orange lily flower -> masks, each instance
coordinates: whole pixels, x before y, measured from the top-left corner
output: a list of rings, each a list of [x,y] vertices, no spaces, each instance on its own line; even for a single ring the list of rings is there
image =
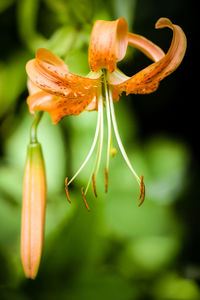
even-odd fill
[[[27,100],[30,111],[33,115],[36,110],[46,111],[50,113],[54,124],[58,122],[64,117],[68,115],[77,115],[86,110],[87,111],[98,110],[97,125],[93,143],[87,156],[82,165],[69,182],[66,178],[65,186],[67,197],[69,200],[68,186],[80,172],[86,164],[91,156],[98,141],[98,147],[96,159],[86,189],[81,189],[84,201],[89,210],[85,197],[89,186],[92,180],[94,194],[96,195],[95,179],[98,172],[101,160],[103,143],[104,124],[103,108],[106,107],[106,112],[108,128],[107,154],[105,172],[105,189],[107,192],[108,180],[109,157],[115,154],[116,150],[112,145],[112,124],[119,148],[129,168],[135,177],[140,187],[139,201],[141,206],[145,196],[145,188],[143,180],[143,176],[139,177],[133,168],[124,149],[119,133],[115,115],[113,101],[118,101],[121,94],[124,90],[128,94],[142,94],[154,92],[158,88],[159,82],[174,71],[179,65],[183,59],[186,48],[186,38],[184,33],[180,27],[173,24],[168,18],[160,18],[156,24],[156,28],[160,28],[169,27],[173,32],[173,38],[170,48],[166,54],[156,45],[142,36],[128,32],[128,27],[125,19],[121,18],[115,21],[106,21],[100,20],[96,21],[93,27],[89,48],[89,64],[91,71],[86,77],[75,75],[69,72],[67,65],[53,53],[46,49],[37,49],[36,58],[28,62],[26,68],[30,81],[30,95]],[[124,58],[128,45],[138,48],[141,51],[154,62],[144,69],[130,78],[117,69],[117,62]]]

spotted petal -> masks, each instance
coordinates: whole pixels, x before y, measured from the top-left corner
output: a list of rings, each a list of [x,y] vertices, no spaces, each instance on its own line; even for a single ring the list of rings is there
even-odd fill
[[[96,108],[96,103],[93,98],[93,95],[83,95],[77,94],[77,96],[72,95],[68,95],[68,97],[58,97],[46,92],[42,91],[41,91],[32,95],[27,98],[27,102],[29,107],[30,113],[34,114],[34,111],[38,110],[43,111],[47,111],[51,116],[53,124],[55,124],[59,122],[62,118],[68,115],[78,115],[85,110],[89,110],[88,111],[97,109]]]
[[[107,69],[111,73],[115,71],[116,67],[116,63],[122,59],[125,55],[128,44],[128,26],[124,18],[121,18],[115,21],[107,21],[99,20],[95,22],[92,32],[90,41],[89,50],[89,62],[90,68],[93,72],[97,72],[101,69]]]
[[[173,37],[172,42],[170,48],[165,56],[163,58],[161,52],[158,51],[158,55],[153,55],[152,57],[156,62],[147,67],[133,76],[129,77],[121,75],[122,76],[115,76],[115,73],[109,75],[109,80],[113,90],[119,94],[124,91],[128,94],[131,93],[138,94],[136,93],[142,94],[154,92],[158,87],[160,81],[164,78],[170,74],[178,67],[182,60],[184,56],[186,48],[186,38],[184,33],[181,28],[177,25],[172,24],[170,20],[166,18],[160,18],[156,24],[156,28],[161,28],[168,27],[173,30]],[[151,53],[150,52],[150,44],[147,45],[147,52]],[[161,59],[157,60],[160,54]],[[152,48],[153,52],[156,48]],[[145,49],[145,45],[143,44],[143,45]]]
[[[77,115],[87,108],[90,103],[96,99],[100,74],[92,74],[91,78],[75,75],[69,72],[66,64],[58,57],[50,51],[46,49],[41,48],[37,50],[36,58],[28,62],[26,68],[29,78],[29,85],[30,95],[28,99],[28,103],[31,114],[36,110],[41,110],[48,111],[51,115],[53,123],[57,123],[63,117],[70,114]],[[95,109],[95,105],[90,105],[88,110]]]

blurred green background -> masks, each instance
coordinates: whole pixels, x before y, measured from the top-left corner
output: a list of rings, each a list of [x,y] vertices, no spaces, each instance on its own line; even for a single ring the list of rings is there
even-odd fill
[[[196,121],[198,118],[191,90],[197,86],[192,70],[195,49],[192,44],[192,38],[195,34],[194,18],[190,1],[174,0],[165,1],[147,0],[17,0],[0,0],[0,35],[1,41],[0,54],[0,300],[48,299],[91,300],[200,300],[200,266],[198,241],[200,236],[199,223],[199,164]],[[110,164],[108,194],[104,194],[104,162],[97,180],[97,189],[99,197],[95,199],[90,189],[87,198],[92,211],[88,213],[83,204],[80,188],[87,183],[91,164],[87,165],[70,188],[71,207],[67,202],[64,190],[64,182],[65,176],[71,177],[80,165],[89,150],[95,129],[96,112],[67,117],[56,125],[52,125],[49,115],[45,114],[38,131],[39,139],[43,147],[48,181],[47,207],[44,250],[39,272],[35,282],[24,277],[20,259],[20,225],[23,173],[30,126],[34,118],[29,114],[26,102],[27,95],[25,65],[28,60],[33,58],[38,47],[45,47],[53,51],[67,62],[70,71],[84,76],[89,72],[87,53],[92,25],[96,19],[112,20],[122,16],[126,17],[130,30],[145,36],[162,47],[166,52],[170,44],[172,33],[168,30],[155,30],[154,25],[159,17],[168,17],[183,28],[188,39],[188,47],[185,58],[177,71],[163,81],[156,93],[149,95],[134,95],[122,98],[115,106],[120,133],[129,157],[138,173],[144,175],[147,193],[145,202],[139,209],[137,205],[138,186],[124,162],[119,151]],[[135,49],[129,49],[127,56],[120,64],[120,68],[128,75],[134,74],[151,62]]]

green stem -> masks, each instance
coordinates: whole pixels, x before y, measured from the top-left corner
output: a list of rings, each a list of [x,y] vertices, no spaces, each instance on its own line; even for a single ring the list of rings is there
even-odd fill
[[[40,112],[37,112],[34,120],[31,127],[30,132],[30,142],[31,144],[36,143],[38,142],[37,137],[37,127],[42,117],[43,113],[43,111],[38,111]]]

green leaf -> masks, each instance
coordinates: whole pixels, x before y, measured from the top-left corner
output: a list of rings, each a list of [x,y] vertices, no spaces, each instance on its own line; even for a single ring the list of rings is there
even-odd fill
[[[154,293],[154,299],[165,300],[169,300],[173,299],[180,300],[184,300],[188,299],[193,300],[198,300],[200,296],[200,292],[198,286],[195,282],[195,281],[189,279],[183,278],[173,273],[169,273],[162,277],[158,281],[155,285],[153,295]]]
[[[52,125],[50,118],[47,114],[45,114],[38,128],[38,140],[42,145],[45,164],[46,168],[47,176],[48,193],[50,194],[59,192],[63,188],[63,184],[65,175],[66,157],[63,139],[61,131],[59,126]],[[16,167],[23,172],[26,156],[26,148],[29,141],[29,132],[33,119],[33,117],[28,113],[28,109],[25,109],[27,113],[20,123],[15,129],[12,135],[7,139],[5,147],[6,155],[8,162],[12,165]]]
[[[135,13],[135,9],[137,1],[138,0],[122,0],[124,1],[118,0],[114,0],[114,18],[116,19],[122,17],[124,17],[128,23],[129,29],[132,27],[133,22]]]
[[[1,109],[0,112],[0,116],[4,114],[10,110],[12,111],[20,94],[22,93],[25,88],[27,79],[25,69],[25,65],[29,57],[28,53],[24,51],[19,51],[21,52],[17,52],[13,53],[12,57],[5,63],[0,66],[0,105]]]
[[[5,10],[10,6],[12,5],[15,0],[1,0],[0,3],[0,13],[1,13]]]
[[[77,36],[77,32],[76,31],[73,27],[69,26],[64,26],[55,31],[54,33],[48,41],[47,44],[47,48],[59,56],[66,56],[73,45],[75,41]]]
[[[40,47],[45,47],[46,43],[46,41],[44,37],[40,34],[36,32],[36,25],[38,17],[39,1],[40,0],[19,0],[21,1],[17,1],[18,5],[17,14],[18,28],[21,38],[28,47],[34,53],[36,49]]]

